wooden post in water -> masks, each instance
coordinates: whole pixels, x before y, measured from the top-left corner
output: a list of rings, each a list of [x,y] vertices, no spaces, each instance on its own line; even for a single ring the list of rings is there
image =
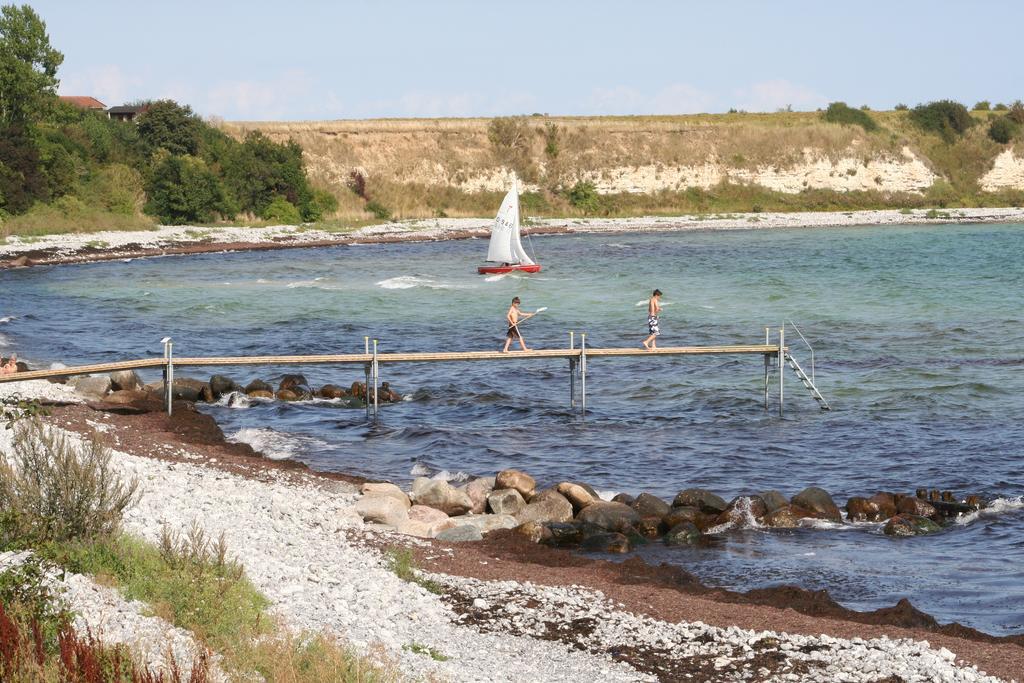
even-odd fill
[[[779,413],[780,419],[783,415],[784,391],[784,364],[785,360],[784,339],[784,325],[779,331],[778,361],[779,383]]]
[[[164,356],[166,363],[164,371],[165,393],[165,399],[167,415],[172,416],[173,404],[173,342],[171,337],[165,337],[162,341],[164,345]]]
[[[764,384],[763,388],[764,398],[764,408],[766,412],[769,410],[769,380],[770,354],[766,353],[764,356]],[[767,346],[770,342],[770,328],[765,326],[765,345]]]
[[[574,408],[576,404],[575,389],[575,382],[576,360],[570,357],[569,362],[570,388],[570,407]],[[574,349],[574,332],[569,330],[570,350]]]
[[[366,417],[369,421],[371,416],[370,393],[370,381],[371,365],[368,361],[364,367],[365,380],[364,387],[366,410]],[[364,335],[364,345],[365,353],[369,356],[369,337]]]
[[[580,370],[581,376],[581,410],[583,419],[585,419],[586,411],[586,334],[581,332]]]

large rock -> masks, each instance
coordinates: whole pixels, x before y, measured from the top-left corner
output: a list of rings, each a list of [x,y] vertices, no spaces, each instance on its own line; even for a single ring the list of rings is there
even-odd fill
[[[514,516],[527,505],[521,494],[516,489],[498,489],[491,492],[487,498],[489,509],[496,514],[505,514]]]
[[[277,391],[276,398],[283,401],[296,401],[301,400],[302,396],[298,393],[290,389],[282,389]]]
[[[494,489],[514,489],[518,491],[525,501],[529,501],[535,493],[536,483],[534,479],[527,474],[517,470],[511,469],[501,471],[497,474]]]
[[[563,495],[552,489],[547,489],[535,495],[526,506],[519,511],[515,516],[521,523],[529,521],[548,522],[567,522],[573,519],[573,508],[571,504]]]
[[[474,514],[482,514],[486,512],[487,506],[487,497],[493,491],[496,479],[493,477],[481,477],[470,481],[458,488],[464,491],[469,496],[473,503],[471,511]]]
[[[435,537],[438,541],[455,542],[471,542],[480,541],[484,538],[480,529],[473,525],[462,525],[439,532]]]
[[[829,520],[841,523],[842,519],[839,509],[828,492],[818,487],[809,487],[794,496],[791,500],[792,504],[811,511],[816,518]]]
[[[641,520],[637,512],[627,505],[620,503],[599,501],[593,503],[582,510],[576,518],[580,521],[595,525],[603,529],[615,531],[635,525]]]
[[[669,529],[683,522],[692,522],[696,524],[703,514],[698,507],[688,506],[674,508],[663,518],[663,522]]]
[[[897,509],[898,513],[930,518],[934,520],[939,517],[935,507],[927,501],[916,497],[908,497],[900,499]]]
[[[620,503],[627,505],[631,505],[636,500],[630,493],[621,492],[612,497],[611,502],[615,502]],[[598,496],[595,498],[600,499],[600,497]]]
[[[693,522],[682,522],[669,530],[664,537],[664,543],[668,545],[694,545],[700,542],[702,535],[701,531]]]
[[[649,539],[657,538],[665,531],[666,527],[660,517],[644,517],[637,523],[635,527],[638,533],[642,536]]]
[[[246,395],[252,398],[274,399],[276,397],[272,391],[256,390],[248,391]]]
[[[555,489],[568,500],[573,508],[574,512],[578,512],[596,500],[598,500],[598,496],[593,495],[583,486],[575,483],[567,482],[561,482]]]
[[[301,390],[309,391],[309,387],[308,382],[304,375],[300,374],[287,374],[282,377],[277,390]]]
[[[552,545],[562,547],[568,547],[577,546],[583,540],[584,534],[583,525],[576,523],[552,523],[545,525],[549,531],[550,535],[550,539],[546,542]]]
[[[795,528],[800,526],[800,520],[806,517],[812,517],[812,513],[797,506],[790,505],[786,505],[768,514],[764,522],[768,526],[778,528]]]
[[[753,496],[740,496],[733,499],[716,519],[716,525],[725,524],[746,528],[763,524],[768,514],[767,506],[759,495]]]
[[[412,498],[417,504],[435,508],[451,516],[460,515],[469,511],[473,506],[472,501],[466,493],[455,488],[444,481],[422,478],[418,478],[413,482]]]
[[[442,511],[432,507],[417,504],[408,508],[408,515],[410,519],[422,522],[428,525],[434,525],[448,520],[449,516]]]
[[[110,373],[111,389],[115,391],[133,391],[142,389],[143,384],[136,372],[132,370],[123,370]]]
[[[116,390],[105,396],[102,400],[106,403],[121,405],[130,405],[145,402],[150,399],[150,393],[140,390]]]
[[[668,503],[657,497],[645,492],[640,494],[634,501],[631,506],[641,517],[656,517],[661,518],[669,514],[671,507]]]
[[[450,518],[450,520],[456,527],[465,525],[474,526],[484,535],[492,531],[502,529],[512,529],[517,527],[520,523],[516,518],[510,515],[488,514],[481,515],[466,515]]]
[[[769,513],[789,505],[789,501],[783,494],[776,490],[768,490],[760,493],[759,496],[763,501]]]
[[[355,503],[355,511],[366,521],[389,525],[398,528],[409,519],[406,507],[393,497],[382,495],[375,496],[364,496]]]
[[[208,384],[214,400],[216,400],[223,396],[236,391],[240,391],[241,387],[232,379],[226,376],[220,374],[211,376]]]
[[[244,389],[245,393],[250,395],[254,392],[258,391],[261,392],[266,392],[272,395],[274,392],[273,386],[263,380],[255,379],[248,384]]]
[[[361,492],[364,496],[377,495],[384,495],[392,497],[401,503],[407,509],[411,506],[411,502],[406,494],[395,484],[383,482],[370,482],[362,484]]]
[[[193,402],[201,400],[204,392],[209,392],[208,385],[204,382],[195,379],[182,377],[184,378],[175,378],[172,385],[172,392],[174,400],[183,400]],[[162,399],[165,393],[164,382],[162,381],[152,384],[146,385],[146,390],[155,393],[157,397]]]
[[[597,552],[616,553],[620,554],[627,553],[633,548],[628,538],[624,534],[613,532],[605,532],[591,535],[584,538],[580,546],[582,550]]]
[[[422,538],[433,538],[438,531],[431,525],[423,521],[412,519],[408,519],[396,526],[396,531],[402,534],[414,536]]]
[[[937,532],[941,530],[941,526],[932,520],[922,516],[901,513],[896,515],[889,519],[883,530],[886,535],[895,536],[910,536],[923,535]]]
[[[323,386],[316,392],[319,397],[327,399],[335,399],[344,398],[348,396],[347,390],[332,384],[327,384]]]
[[[111,390],[112,384],[110,376],[80,376],[71,378],[67,383],[80,395],[86,398],[93,399],[103,399],[106,394]]]
[[[691,488],[680,491],[673,500],[672,507],[681,507],[685,506],[696,507],[703,512],[719,514],[725,510],[727,506],[726,501],[712,492],[703,489],[695,488]]]

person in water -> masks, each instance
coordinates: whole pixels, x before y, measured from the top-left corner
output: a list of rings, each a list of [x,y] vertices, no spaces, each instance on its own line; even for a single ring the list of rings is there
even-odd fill
[[[520,311],[519,307],[521,303],[519,297],[514,297],[506,316],[506,321],[508,325],[505,344],[502,353],[508,353],[513,340],[517,340],[520,346],[523,351],[528,351],[528,349],[518,327],[518,323],[531,317],[533,314],[527,313],[525,314]]]
[[[648,317],[647,322],[649,330],[649,336],[642,342],[644,347],[649,351],[656,350],[656,338],[661,335],[660,328],[660,320],[659,318],[662,308],[660,304],[660,298],[663,294],[659,289],[655,289],[650,298],[648,304]]]

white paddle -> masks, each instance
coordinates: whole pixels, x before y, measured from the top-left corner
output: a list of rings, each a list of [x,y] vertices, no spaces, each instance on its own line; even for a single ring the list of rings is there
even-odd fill
[[[542,307],[537,309],[531,314],[530,314],[522,320],[518,321],[517,325],[518,324],[524,322],[529,319],[542,312],[548,310],[548,307]]]

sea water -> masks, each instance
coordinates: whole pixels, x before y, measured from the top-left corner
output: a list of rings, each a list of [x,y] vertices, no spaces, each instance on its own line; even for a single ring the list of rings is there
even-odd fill
[[[825,487],[842,506],[848,496],[925,487],[980,494],[997,505],[934,536],[896,540],[883,535],[878,524],[810,526],[793,530],[733,529],[707,548],[666,548],[654,543],[637,551],[650,560],[679,563],[709,584],[741,589],[788,583],[827,589],[844,604],[861,610],[890,605],[903,596],[943,621],[954,620],[1000,635],[1024,630],[1024,225],[949,225],[551,236],[531,239],[544,270],[536,276],[480,276],[474,271],[487,249],[483,240],[197,255],[0,272],[0,342],[36,364],[99,362],[161,354],[160,338],[172,335],[177,355],[311,354],[361,352],[366,337],[379,340],[381,352],[500,349],[505,338],[504,314],[513,295],[521,297],[525,310],[548,308],[521,328],[530,347],[567,347],[571,330],[591,347],[639,346],[646,333],[646,299],[655,287],[664,291],[661,346],[764,343],[764,329],[795,320],[814,347],[816,382],[834,409],[823,413],[791,373],[786,376],[785,418],[778,418],[776,376],[772,376],[770,412],[763,408],[763,362],[760,356],[590,358],[588,364],[586,421],[569,406],[569,368],[566,359],[382,366],[382,377],[406,398],[383,408],[379,424],[367,424],[364,411],[329,401],[298,403],[248,401],[205,407],[232,437],[252,443],[271,457],[294,458],[312,466],[407,483],[417,475],[462,479],[516,466],[546,486],[565,480],[585,481],[603,492],[653,493],[669,499],[680,489],[699,485],[728,498],[775,488],[790,496],[809,485]],[[301,371],[313,385],[362,381],[361,367],[213,368],[242,382]],[[790,326],[786,340],[807,370],[811,355]]]

